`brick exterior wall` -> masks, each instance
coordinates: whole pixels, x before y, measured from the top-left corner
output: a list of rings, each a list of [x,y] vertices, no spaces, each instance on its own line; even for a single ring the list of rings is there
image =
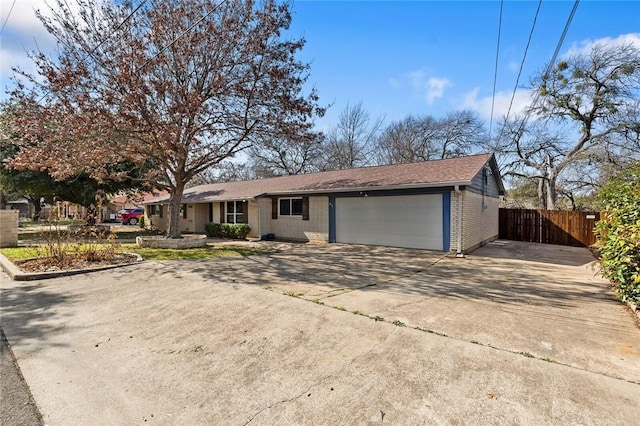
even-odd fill
[[[499,227],[499,197],[484,196],[484,204],[485,208],[483,208],[483,195],[464,190],[462,196],[462,201],[463,205],[462,214],[463,218],[462,231],[462,252],[467,253],[490,241],[494,240],[498,237]],[[451,251],[457,251],[458,216],[457,195],[453,190],[451,193],[451,222],[450,245]]]
[[[458,197],[455,191],[451,191],[450,196],[451,203],[450,216],[450,251],[455,252],[458,248],[458,244],[457,239],[458,231],[457,226],[458,228]]]
[[[186,204],[187,214],[187,218],[180,216],[178,224],[181,231],[186,232],[204,233],[204,223],[208,222],[208,204]],[[149,205],[145,206],[145,224],[152,227],[154,230],[166,231],[168,220],[168,205],[164,204],[162,207],[162,216],[149,214]]]
[[[163,232],[166,231],[167,217],[167,205],[162,205],[163,212],[163,216],[161,217],[157,215],[149,215],[150,210],[150,206],[146,204],[145,209],[145,224],[155,230],[159,230]]]
[[[18,236],[19,214],[19,210],[0,210],[0,247],[18,247]]]
[[[499,197],[484,196],[484,205],[483,203],[483,195],[464,190],[463,195],[463,251],[468,252],[484,244],[497,238],[499,231]]]
[[[328,213],[329,209],[328,204],[328,197],[324,196],[311,196],[309,199],[309,220],[304,220],[300,217],[292,217],[280,216],[275,220],[271,219],[272,206],[272,202],[270,198],[259,199],[260,209],[260,230],[261,236],[272,232],[278,239],[286,239],[304,241],[317,241],[328,242],[328,226],[329,222]]]
[[[304,220],[300,217],[279,216],[276,220],[272,220],[272,198],[261,198],[257,200],[249,200],[248,207],[248,223],[251,229],[249,237],[258,237],[271,233],[280,239],[328,242],[329,212],[327,196],[310,196],[309,201],[309,221]],[[482,194],[464,190],[462,195],[463,209],[463,218],[462,241],[463,252],[468,252],[498,237],[498,209],[499,201],[498,197],[484,196],[484,208]],[[209,203],[187,204],[187,219],[180,217],[180,227],[182,231],[204,233],[204,224],[209,221]],[[457,251],[458,219],[457,194],[452,190],[451,195],[451,214],[450,250]],[[166,230],[167,212],[167,206],[163,205],[163,218],[151,215],[150,219],[155,229]],[[220,203],[215,202],[213,206],[213,222],[220,223]],[[149,218],[147,213],[147,224]]]

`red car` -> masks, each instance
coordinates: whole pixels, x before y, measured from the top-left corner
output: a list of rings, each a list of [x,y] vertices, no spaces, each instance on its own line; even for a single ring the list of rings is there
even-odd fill
[[[144,215],[144,210],[136,208],[137,209],[130,208],[126,209],[123,209],[117,212],[116,219],[123,224],[126,225],[128,224],[135,225],[140,221],[140,217]]]

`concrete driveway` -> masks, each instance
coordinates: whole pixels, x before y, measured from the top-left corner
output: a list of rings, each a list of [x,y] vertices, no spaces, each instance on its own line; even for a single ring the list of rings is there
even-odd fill
[[[498,241],[463,259],[447,258],[436,252],[340,245],[272,244],[281,251],[270,256],[181,262],[145,262],[139,266],[33,283],[3,281],[2,325],[24,375],[47,424],[548,424],[635,424],[640,407],[640,331],[632,314],[615,300],[607,284],[590,269],[591,256],[586,249]]]

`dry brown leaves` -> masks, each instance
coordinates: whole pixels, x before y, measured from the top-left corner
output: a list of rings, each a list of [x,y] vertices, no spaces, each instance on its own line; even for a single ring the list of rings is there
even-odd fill
[[[45,257],[15,262],[16,266],[26,272],[47,272],[62,271],[80,269],[88,269],[98,267],[124,264],[134,262],[138,259],[134,255],[122,253],[96,260],[89,260],[85,254],[75,254],[65,255],[63,259],[59,259],[51,257]]]

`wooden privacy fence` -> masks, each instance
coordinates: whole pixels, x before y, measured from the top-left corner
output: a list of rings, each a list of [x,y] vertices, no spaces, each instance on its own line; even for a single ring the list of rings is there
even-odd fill
[[[576,246],[589,246],[595,243],[596,239],[594,232],[595,223],[600,219],[600,212],[540,210],[513,209],[499,209],[499,238],[510,240]]]

